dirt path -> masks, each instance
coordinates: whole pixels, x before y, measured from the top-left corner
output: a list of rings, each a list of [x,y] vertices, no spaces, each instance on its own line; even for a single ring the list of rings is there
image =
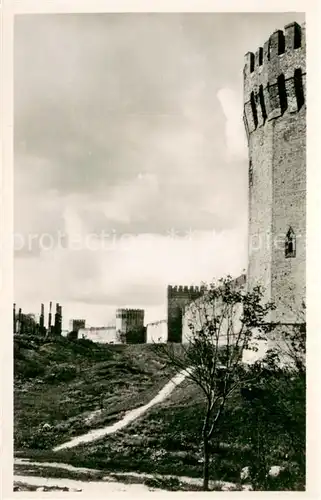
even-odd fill
[[[197,486],[202,486],[202,478],[197,478],[185,476],[169,475],[154,474],[130,472],[115,472],[107,474],[100,480],[94,480],[94,475],[102,472],[102,470],[79,467],[75,467],[69,464],[52,462],[34,462],[27,459],[21,459],[17,458],[13,461],[15,465],[23,465],[33,467],[50,467],[56,469],[60,469],[83,474],[88,473],[88,480],[82,480],[63,478],[46,478],[36,474],[38,470],[34,470],[32,475],[24,475],[14,474],[14,482],[27,484],[40,487],[67,487],[73,490],[101,493],[119,491],[141,492],[146,491],[155,491],[142,483],[147,479],[177,479],[181,484]],[[216,485],[220,485],[223,491],[230,491],[237,487],[235,483],[224,481],[210,481],[210,487],[212,488]],[[249,485],[243,485],[243,490],[249,491]],[[127,482],[129,478],[134,482]]]
[[[148,491],[154,491],[150,488],[140,483],[127,484],[116,481],[85,481],[63,478],[46,478],[38,476],[34,476],[28,475],[24,476],[14,475],[14,481],[16,485],[21,484],[36,486],[39,488],[43,487],[50,488],[58,487],[63,488],[68,488],[72,491],[79,491],[99,496],[107,493],[116,492],[121,492],[142,493]]]
[[[148,491],[158,491],[149,487],[142,483],[143,480],[152,478],[159,479],[167,479],[174,478],[185,484],[201,486],[202,482],[202,478],[192,478],[183,476],[169,475],[149,474],[130,472],[117,472],[108,474],[100,481],[94,479],[93,475],[97,474],[101,474],[101,470],[79,467],[75,467],[71,465],[57,462],[35,462],[22,458],[16,458],[14,461],[15,465],[24,465],[37,468],[42,468],[51,467],[57,470],[61,469],[70,471],[76,473],[88,474],[88,481],[64,478],[51,478],[41,477],[41,471],[34,470],[32,475],[24,475],[14,474],[14,481],[16,485],[22,484],[37,487],[37,489],[58,487],[63,488],[69,488],[70,491],[80,491],[92,494],[102,494],[114,492],[125,492],[140,493]],[[125,427],[141,416],[149,409],[155,405],[165,400],[179,384],[183,382],[188,374],[187,370],[182,370],[169,381],[149,403],[127,413],[124,418],[114,424],[79,436],[54,448],[54,452],[66,448],[71,448],[83,443],[94,441],[101,438],[106,435],[111,434]],[[215,484],[219,483],[223,491],[231,490],[237,485],[223,481],[216,481]],[[129,478],[138,482],[128,483]],[[125,477],[128,482],[121,482],[121,478],[125,481]],[[245,487],[242,489],[249,489]]]
[[[183,382],[188,374],[186,370],[182,370],[171,379],[149,403],[130,411],[118,422],[103,428],[93,430],[85,434],[76,437],[69,441],[55,447],[52,451],[57,451],[68,448],[72,448],[84,443],[92,442],[101,438],[107,435],[112,434],[127,426],[145,413],[149,409],[155,405],[163,401],[171,394],[175,387]]]

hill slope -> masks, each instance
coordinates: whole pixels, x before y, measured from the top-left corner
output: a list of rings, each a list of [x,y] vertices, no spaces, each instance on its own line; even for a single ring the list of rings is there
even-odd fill
[[[86,340],[73,341],[63,338],[52,341],[45,341],[35,337],[31,338],[16,336],[14,342],[14,357],[15,379],[14,397],[15,411],[15,449],[49,449],[71,437],[118,420],[128,411],[147,402],[153,398],[174,373],[173,369],[165,365],[155,352],[155,345],[98,345]]]
[[[199,389],[186,379],[167,399],[158,404],[125,428],[96,441],[55,452],[51,448],[85,432],[117,422],[130,410],[146,404],[158,393],[175,373],[158,355],[156,345],[96,345],[88,341],[72,341],[61,339],[50,342],[20,337],[15,339],[15,453],[42,461],[65,462],[78,466],[97,468],[106,471],[176,474],[197,477],[202,476],[202,452],[201,435],[204,410],[204,400]],[[237,391],[228,402],[217,435],[211,444],[211,479],[238,481],[242,467],[257,463],[258,448],[267,465],[287,465],[291,470],[285,489],[304,489],[305,453],[305,381],[299,377],[278,373],[267,380],[264,390],[266,394],[256,410],[253,405],[248,405]]]

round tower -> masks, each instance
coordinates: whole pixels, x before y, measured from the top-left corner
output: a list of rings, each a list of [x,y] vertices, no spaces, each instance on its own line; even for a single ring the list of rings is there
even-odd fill
[[[273,316],[274,320],[284,323],[298,322],[298,316],[302,310],[301,303],[305,299],[306,227],[306,56],[305,24],[292,23],[284,27],[284,31],[278,30],[254,53],[250,52],[245,55],[244,78],[244,121],[248,140],[249,156],[249,249],[248,284],[250,289],[259,284],[265,288],[265,300],[271,300],[277,305]]]

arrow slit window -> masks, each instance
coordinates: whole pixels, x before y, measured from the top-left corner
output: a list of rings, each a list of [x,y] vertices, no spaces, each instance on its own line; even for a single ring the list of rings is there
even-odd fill
[[[296,239],[295,234],[291,226],[286,234],[285,243],[285,257],[288,258],[294,258],[296,255]]]

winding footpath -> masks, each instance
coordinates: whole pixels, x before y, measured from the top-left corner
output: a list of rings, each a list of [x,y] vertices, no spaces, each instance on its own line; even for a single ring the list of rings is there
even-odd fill
[[[66,487],[73,491],[80,491],[100,494],[119,491],[134,492],[155,491],[160,488],[153,488],[146,485],[141,482],[147,479],[174,479],[179,480],[182,484],[200,487],[204,479],[186,476],[168,475],[131,472],[114,472],[108,474],[98,481],[93,480],[95,474],[101,473],[101,470],[81,467],[75,467],[69,464],[50,462],[37,462],[22,458],[15,458],[15,465],[21,465],[33,467],[50,468],[65,470],[75,473],[88,474],[88,480],[84,480],[61,478],[49,478],[32,475],[15,475],[15,483],[23,483],[39,487],[58,487],[62,488]],[[232,491],[236,486],[236,484],[228,481],[210,481],[211,488],[219,484],[223,491]],[[140,482],[124,482],[120,480],[127,477],[129,479],[138,481]],[[250,491],[249,485],[243,485],[243,490]]]
[[[153,488],[143,484],[144,480],[153,478],[164,479],[174,478],[178,480],[183,484],[187,485],[201,486],[202,482],[202,478],[194,478],[183,476],[153,474],[129,472],[117,472],[108,474],[100,480],[94,480],[94,475],[102,472],[101,470],[79,467],[75,467],[71,465],[58,462],[40,462],[32,461],[26,458],[15,458],[14,464],[18,466],[30,466],[33,473],[35,474],[25,475],[14,474],[14,481],[15,485],[26,485],[35,487],[37,491],[44,491],[47,489],[66,488],[70,491],[86,492],[91,495],[100,495],[109,493],[120,492],[143,493],[149,491],[162,491],[158,488]],[[60,445],[55,447],[52,451],[75,447],[81,444],[91,442],[100,439],[105,436],[112,434],[125,427],[143,415],[152,407],[168,398],[175,388],[184,381],[189,372],[189,369],[181,371],[172,378],[158,393],[149,403],[128,412],[120,421],[106,427],[88,432]],[[37,468],[41,469],[48,467],[57,470],[67,470],[74,473],[88,474],[88,480],[82,480],[65,478],[43,477],[38,473]],[[222,491],[231,491],[237,486],[233,483],[224,481],[210,481],[210,487],[214,487],[214,484],[220,484]],[[138,482],[123,482],[125,477],[130,478]],[[243,485],[242,489],[249,491],[250,489],[249,485]]]
[[[92,442],[101,438],[107,435],[110,435],[127,426],[148,411],[153,406],[165,400],[179,384],[183,382],[188,374],[188,370],[182,370],[171,379],[159,392],[155,397],[146,404],[128,412],[120,421],[108,426],[98,429],[93,430],[85,434],[76,437],[69,441],[55,447],[52,451],[57,451],[68,448],[72,448],[84,443]]]
[[[148,491],[153,491],[153,489],[146,486],[147,485],[136,483],[123,483],[116,481],[85,481],[63,478],[45,478],[38,476],[33,476],[29,475],[23,476],[16,476],[15,474],[14,479],[15,483],[25,484],[37,487],[36,491],[43,491],[47,488],[67,488],[72,492],[81,492],[99,496],[109,493],[120,492],[142,493]]]
[[[68,448],[72,448],[84,443],[89,443],[116,432],[124,428],[147,412],[150,408],[168,398],[175,388],[184,381],[189,372],[189,369],[181,371],[172,378],[158,393],[154,398],[144,405],[128,412],[120,421],[100,429],[93,430],[55,447],[52,451],[57,451]],[[117,491],[131,491],[139,492],[152,490],[143,484],[123,484],[109,476],[102,481],[81,481],[62,478],[45,478],[32,475],[22,476],[15,473],[14,478],[15,483],[24,483],[40,487],[47,486],[58,486],[69,487],[75,491],[79,490],[94,493]],[[71,465],[51,462],[49,463],[32,462],[27,459],[20,459],[16,458],[15,465],[27,464],[36,466],[60,468],[81,472],[95,472],[91,470],[83,468],[76,468]]]

